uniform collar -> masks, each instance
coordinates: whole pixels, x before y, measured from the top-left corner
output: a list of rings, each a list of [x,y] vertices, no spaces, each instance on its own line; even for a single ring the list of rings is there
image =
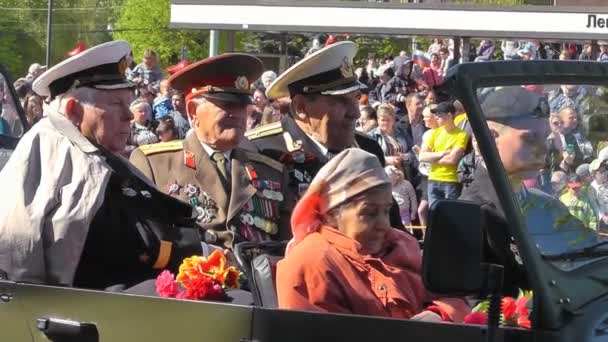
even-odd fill
[[[319,142],[313,137],[312,136],[305,133],[313,143],[319,150],[323,156],[327,157],[328,151],[328,150],[324,145]]]
[[[210,158],[211,160],[213,154],[219,152],[219,151],[213,149],[213,148],[206,144],[202,142],[201,143],[202,147]],[[226,160],[230,160],[231,155],[233,150],[230,150],[223,152],[224,156],[225,156]]]
[[[92,143],[88,139],[84,137],[74,124],[70,121],[64,116],[58,113],[54,112],[49,112],[48,117],[53,126],[63,135],[81,150],[85,153],[96,153],[100,150]]]

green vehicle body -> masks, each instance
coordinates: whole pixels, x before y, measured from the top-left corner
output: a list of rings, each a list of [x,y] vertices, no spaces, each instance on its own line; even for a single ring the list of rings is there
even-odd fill
[[[477,325],[443,324],[348,315],[302,312],[210,302],[198,302],[78,289],[18,283],[0,279],[0,341],[47,341],[51,340],[39,328],[42,319],[52,318],[78,323],[89,323],[96,327],[98,337],[74,339],[80,341],[258,341],[262,342],[287,341],[486,341],[486,327]],[[479,105],[475,90],[480,87],[539,83],[608,85],[608,65],[592,62],[529,61],[525,62],[492,62],[457,65],[449,71],[442,89],[456,95],[464,105],[497,193],[509,221],[534,294],[533,329],[499,328],[495,341],[608,341],[608,258],[604,257],[570,272],[559,270],[543,258],[526,232],[526,226],[520,210],[512,195],[509,183]],[[8,84],[12,84],[7,74],[2,70]]]

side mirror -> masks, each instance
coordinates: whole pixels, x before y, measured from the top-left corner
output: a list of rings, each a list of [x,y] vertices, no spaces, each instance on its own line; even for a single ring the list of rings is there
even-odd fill
[[[450,200],[440,200],[435,203],[430,211],[429,223],[424,242],[423,265],[423,280],[427,289],[438,294],[462,295],[478,293],[483,285],[483,273],[481,268],[483,260],[483,247],[482,214],[481,207],[473,202]]]

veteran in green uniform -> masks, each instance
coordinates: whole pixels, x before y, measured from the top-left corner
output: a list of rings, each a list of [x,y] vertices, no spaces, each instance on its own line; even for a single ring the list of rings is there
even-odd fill
[[[259,78],[263,70],[263,63],[255,57],[244,54],[225,54],[197,62],[179,71],[169,79],[171,87],[185,93],[187,113],[193,127],[184,141],[169,142],[140,147],[131,154],[130,161],[156,184],[161,190],[194,206],[198,213],[197,221],[202,230],[208,254],[216,247],[231,249],[237,242],[288,239],[291,233],[289,225],[290,207],[292,203],[284,189],[287,184],[283,164],[255,152],[255,148],[244,137],[246,122],[246,107],[251,104],[251,83]]]

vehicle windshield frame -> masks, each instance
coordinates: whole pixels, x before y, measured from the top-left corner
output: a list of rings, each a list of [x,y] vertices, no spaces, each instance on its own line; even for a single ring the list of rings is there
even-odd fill
[[[23,132],[21,136],[15,138],[21,138],[31,127],[27,121],[25,111],[22,106],[13,84],[14,84],[14,80],[12,79],[11,75],[8,71],[4,66],[5,65],[0,64],[0,74],[4,77],[4,81],[6,84],[4,91],[8,91],[13,100],[16,111],[23,128]]]

